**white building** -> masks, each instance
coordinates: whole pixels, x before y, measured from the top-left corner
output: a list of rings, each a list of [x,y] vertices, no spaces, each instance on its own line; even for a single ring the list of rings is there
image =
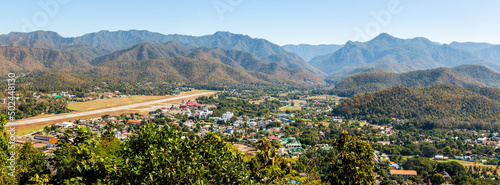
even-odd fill
[[[258,124],[254,121],[252,121],[248,123],[248,126],[253,127],[254,127]]]
[[[208,110],[208,108],[203,109],[205,110],[199,112],[199,118],[202,119],[206,119],[208,116],[209,115],[213,114],[213,111]]]
[[[231,112],[227,112],[222,115],[222,119],[227,120],[231,119],[233,117],[233,113]]]
[[[190,117],[192,113],[188,107],[185,112],[185,116],[186,114],[189,118]]]
[[[57,124],[64,128],[68,128],[73,126],[75,124],[72,122],[64,122],[59,124]]]

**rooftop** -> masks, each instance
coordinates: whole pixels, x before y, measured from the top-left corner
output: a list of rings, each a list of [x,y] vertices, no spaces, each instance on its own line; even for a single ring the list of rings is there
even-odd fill
[[[400,175],[417,175],[417,172],[414,170],[390,170],[390,174],[393,175],[391,174]]]

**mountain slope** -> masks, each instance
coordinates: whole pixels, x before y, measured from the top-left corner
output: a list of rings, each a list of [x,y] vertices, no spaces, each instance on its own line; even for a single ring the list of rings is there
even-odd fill
[[[82,59],[78,55],[68,52],[64,52],[37,48],[33,48],[21,46],[4,46],[0,48],[0,74],[4,75],[10,72],[19,72],[42,71],[65,72],[71,72],[79,70],[87,69],[92,67],[88,62]]]
[[[334,114],[350,117],[358,117],[365,118],[379,115],[397,118],[429,118],[447,120],[453,120],[470,121],[474,120],[489,121],[500,120],[500,102],[488,98],[470,91],[464,88],[452,85],[442,85],[435,85],[422,88],[411,88],[400,86],[393,87],[385,90],[355,96],[345,100],[333,109]]]
[[[19,33],[15,32],[5,35],[0,35],[0,46],[25,46],[29,47],[46,49],[62,51],[67,51],[72,52],[78,55],[83,59],[87,61],[90,61],[95,58],[106,54],[114,50],[108,47],[94,47],[80,42],[74,38],[65,38],[54,32],[46,31],[35,31],[37,32],[23,33]]]
[[[317,45],[301,44],[297,45],[293,45],[289,44],[291,45],[286,45],[282,46],[282,48],[289,52],[292,52],[297,54],[306,61],[309,61],[316,56],[325,55],[336,51],[342,47],[342,45],[331,44],[327,45],[328,44]]]
[[[450,46],[454,48],[463,50],[473,52],[485,49],[493,46],[493,45],[488,43],[484,43],[466,42],[462,43],[458,42],[454,42],[450,43]]]
[[[453,68],[453,69],[458,72],[469,76],[486,85],[490,87],[500,88],[500,73],[493,70],[484,66],[478,65],[463,65]]]
[[[485,60],[489,60],[498,63],[500,63],[500,45],[497,45],[487,48],[474,52],[477,56]]]
[[[302,69],[290,69],[277,62],[272,63],[264,62],[251,53],[235,50],[231,50],[220,48],[209,48],[203,47],[198,49],[192,50],[174,42],[169,42],[164,44],[152,43],[139,44],[131,48],[120,50],[104,56],[94,59],[90,64],[98,65],[112,61],[137,61],[158,59],[176,57],[183,57],[197,55],[201,53],[205,53],[213,58],[202,60],[211,60],[215,62],[228,65],[232,67],[249,71],[263,72],[263,73],[277,77],[291,80],[297,83],[305,83],[320,84],[325,82],[322,79],[315,75]]]
[[[488,86],[493,87],[499,87],[500,79],[500,73],[483,66],[477,65],[464,65],[453,69],[445,68],[441,68],[426,70],[419,70],[406,73],[397,74],[395,73],[360,73],[350,76],[337,84],[333,90],[333,93],[342,96],[347,96],[347,97],[362,93],[377,91],[401,85],[408,87],[424,87],[437,84],[450,84],[467,88],[480,87],[484,87]]]
[[[262,60],[269,63],[278,62],[289,68],[301,68],[318,75],[322,76],[326,75],[324,73],[310,65],[301,58],[297,54],[288,52],[281,47],[264,39],[260,39],[252,38],[246,35],[236,34],[228,32],[223,32],[219,31],[212,35],[207,35],[198,37],[177,35],[168,35],[167,40],[174,41],[191,48],[204,47],[214,48],[218,47],[226,49],[243,51],[251,53]]]
[[[495,45],[487,43],[480,43],[468,42],[462,43],[456,42],[452,42],[450,45],[451,47],[463,50],[468,51],[475,54],[475,55],[484,60],[487,60],[492,61],[498,64],[500,64],[500,45]]]
[[[123,77],[129,79],[133,79],[137,82],[149,82],[158,83],[165,82],[170,83],[191,84],[202,85],[202,84],[225,85],[232,85],[244,83],[253,84],[290,83],[288,80],[283,80],[264,74],[259,74],[266,77],[267,80],[255,76],[244,70],[235,68],[224,64],[218,60],[205,53],[198,50],[193,53],[188,57],[174,57],[151,60],[133,61],[122,61],[118,60],[105,62],[97,66],[88,72],[89,74],[108,75],[114,75]]]
[[[118,60],[147,60],[163,58],[184,56],[188,55],[191,51],[191,50],[179,44],[172,42],[163,44],[157,43],[147,43],[139,44],[127,49],[117,51],[103,56],[95,59],[90,62],[93,65],[98,65],[105,62],[109,61]]]
[[[479,64],[488,66],[500,71],[500,65],[492,62],[481,59],[469,52],[453,48],[447,45],[443,45],[432,42],[424,38],[402,39],[396,38],[384,33],[367,42],[348,42],[340,49],[333,53],[313,58],[309,63],[329,74],[341,75],[346,74],[360,67],[382,67],[388,69],[392,72],[398,73],[424,69],[428,69],[440,67],[453,67],[465,64]]]

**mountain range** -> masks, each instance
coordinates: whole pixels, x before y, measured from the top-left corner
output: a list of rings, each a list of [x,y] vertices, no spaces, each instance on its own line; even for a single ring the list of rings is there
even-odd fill
[[[143,82],[188,84],[197,85],[231,85],[244,83],[249,84],[320,84],[324,82],[321,78],[301,68],[290,69],[277,62],[269,63],[261,60],[251,53],[241,51],[218,48],[207,48],[191,49],[174,42],[169,42],[164,44],[156,43],[145,43],[136,45],[130,48],[116,51],[94,59],[90,61],[83,60],[79,55],[69,51],[61,51],[23,46],[0,46],[0,66],[2,66],[0,73],[19,72],[23,73],[36,72],[51,72],[49,73],[36,73],[43,75],[35,77],[35,81],[39,79],[47,79],[46,74],[56,77],[69,76],[60,74],[55,76],[51,73],[69,73],[94,77],[99,77],[112,75],[119,77],[125,81],[139,83]]]
[[[337,75],[348,74],[358,68],[383,68],[396,73],[408,72],[415,70],[428,69],[440,67],[454,67],[465,64],[479,64],[488,66],[500,72],[500,65],[492,61],[485,60],[467,51],[456,49],[448,45],[432,42],[425,38],[401,39],[397,38],[385,33],[381,34],[368,42],[355,42],[349,41],[340,49],[335,52],[325,55],[315,57],[309,62],[315,67],[330,75]]]
[[[479,73],[463,74],[457,66],[472,64],[487,66],[489,70],[500,71],[500,46],[486,43],[462,43],[440,44],[421,37],[409,39],[400,39],[384,33],[367,42],[355,42],[349,41],[343,45],[288,45],[280,46],[266,40],[243,35],[220,31],[210,35],[194,36],[174,34],[168,35],[141,30],[130,30],[128,31],[101,31],[76,37],[63,37],[56,32],[46,31],[38,31],[27,33],[12,33],[0,36],[0,73],[4,74],[11,71],[29,72],[34,71],[46,71],[58,73],[90,74],[127,76],[132,68],[145,69],[137,65],[152,65],[169,71],[161,71],[147,75],[143,74],[136,76],[163,76],[189,83],[202,82],[185,76],[170,76],[183,69],[176,68],[173,61],[186,65],[194,60],[200,62],[200,66],[211,65],[219,67],[236,79],[246,79],[258,83],[322,84],[326,81],[332,84],[340,83],[336,89],[344,91],[353,87],[359,90],[348,92],[369,92],[358,88],[362,86],[366,89],[382,89],[396,85],[412,85],[404,80],[407,72],[418,70],[435,69],[433,74],[438,78],[419,83],[430,85],[442,82],[467,87],[495,86],[497,78],[491,78],[489,71],[484,76]],[[379,83],[367,83],[359,78],[373,77]],[[236,71],[257,78],[246,78],[234,76]],[[195,69],[191,66],[194,71],[202,72],[209,76],[209,71]],[[385,80],[396,76],[402,79],[391,81]],[[210,82],[225,81],[219,78],[213,78]],[[131,69],[120,69],[121,65]],[[473,70],[470,66],[463,70]],[[353,85],[352,80],[360,80]],[[238,80],[227,80],[232,83]],[[427,73],[422,71],[414,73]]]
[[[199,36],[177,35],[179,34],[167,35],[141,30],[130,30],[128,31],[117,31],[113,32],[107,31],[86,34],[82,36],[70,38],[63,37],[55,32],[45,31],[39,31],[27,33],[19,33],[15,32],[5,35],[0,35],[0,42],[3,45],[14,46],[19,45],[64,51],[66,51],[78,46],[83,49],[81,56],[87,59],[94,58],[101,55],[98,53],[108,53],[128,48],[143,43],[163,43],[173,41],[192,49],[200,47],[207,47],[211,48],[218,47],[226,49],[231,49],[248,52],[269,63],[278,62],[289,68],[301,68],[320,76],[325,76],[325,73],[313,67],[306,62],[297,54],[288,52],[279,46],[264,39],[257,39],[244,35],[225,32],[217,32],[211,35]]]
[[[92,70],[92,73],[107,75],[113,74],[118,75],[124,73],[124,70],[128,70],[125,74],[133,74],[131,70],[140,69],[144,74],[137,76],[143,78],[155,76],[159,77],[163,75],[170,80],[177,79],[181,82],[194,82],[180,79],[192,79],[190,77],[202,74],[211,78],[209,79],[219,79],[217,83],[230,79],[229,76],[235,77],[240,73],[245,75],[247,74],[256,78],[264,78],[264,81],[271,82],[306,83],[317,84],[325,83],[322,79],[315,75],[301,68],[290,69],[278,62],[269,63],[261,60],[251,53],[235,50],[229,50],[221,48],[208,48],[204,47],[195,49],[190,49],[174,42],[169,42],[164,44],[154,43],[149,43],[139,44],[127,49],[117,51],[95,59],[90,62],[97,69],[107,69],[105,70]],[[242,82],[250,83],[259,81],[252,78],[244,79],[241,77],[237,77],[242,80],[231,81],[231,83]],[[185,77],[174,77],[168,75],[177,74]],[[217,71],[207,71],[201,69],[212,69]],[[188,72],[184,70],[192,70],[192,72],[184,73],[179,71]],[[148,68],[141,67],[142,64]],[[219,77],[215,76],[219,72]],[[157,68],[163,68],[159,71]],[[202,80],[207,82],[207,79]],[[150,69],[151,67],[156,69]],[[233,75],[225,74],[229,73]]]

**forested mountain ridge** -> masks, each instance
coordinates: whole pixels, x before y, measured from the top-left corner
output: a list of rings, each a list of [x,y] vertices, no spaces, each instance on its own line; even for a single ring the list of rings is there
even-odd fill
[[[303,69],[299,68],[291,69],[277,62],[269,63],[261,60],[253,54],[237,50],[231,50],[220,48],[208,48],[204,47],[196,49],[190,49],[174,42],[169,42],[164,44],[156,43],[151,43],[139,44],[131,48],[120,50],[98,58],[90,62],[94,65],[98,66],[105,63],[118,60],[124,62],[149,60],[167,58],[196,56],[195,59],[228,65],[232,67],[244,70],[260,72],[277,77],[275,78],[288,79],[282,81],[287,81],[292,80],[292,83],[304,83],[321,84],[325,82],[319,77]],[[111,62],[118,68],[122,67],[119,63]],[[200,57],[203,52],[204,57]],[[182,69],[174,69],[178,71]]]
[[[185,56],[192,52],[191,50],[177,43],[173,42],[169,42],[164,44],[156,43],[147,43],[139,44],[127,49],[116,51],[112,53],[105,55],[95,59],[90,62],[93,65],[98,65],[105,62],[109,61],[118,60],[145,60],[175,57]]]
[[[377,91],[400,85],[408,87],[424,87],[437,84],[450,84],[466,88],[481,87],[500,87],[500,73],[486,67],[478,65],[464,65],[452,69],[448,68],[440,68],[425,70],[419,70],[406,73],[379,73],[375,72],[367,73],[360,73],[352,75],[337,84],[333,90],[333,93],[341,96],[345,96],[349,97],[356,94]]]
[[[88,62],[82,59],[77,55],[70,52],[64,52],[53,50],[44,49],[38,48],[33,48],[21,46],[0,46],[0,74],[4,75],[13,72],[47,71],[48,70],[55,72],[71,72],[73,71],[87,69],[93,67]]]
[[[244,70],[234,68],[218,63],[214,60],[200,62],[200,59],[195,59],[183,57],[177,57],[173,58],[167,58],[151,60],[133,61],[121,61],[119,60],[107,62],[97,66],[88,72],[92,74],[105,75],[115,75],[134,80],[137,82],[159,82],[163,81],[169,83],[175,83],[186,84],[184,83],[201,84],[216,83],[221,85],[226,84],[235,84],[243,82],[246,82],[250,84],[263,84],[270,83],[252,76]]]
[[[479,121],[500,121],[500,102],[470,91],[462,87],[444,84],[440,84],[421,88],[415,88],[400,86],[393,87],[388,89],[375,92],[356,95],[351,98],[345,100],[333,109],[333,113],[350,117],[367,117],[380,115],[384,115],[391,117],[404,119],[417,118],[426,118],[446,120]]]

